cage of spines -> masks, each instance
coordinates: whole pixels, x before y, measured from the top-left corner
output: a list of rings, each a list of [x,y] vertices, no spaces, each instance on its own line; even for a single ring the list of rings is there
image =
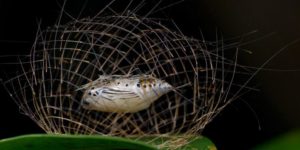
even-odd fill
[[[4,86],[17,104],[22,112],[33,120],[47,133],[72,134],[95,134],[126,137],[131,136],[142,137],[152,135],[198,135],[211,120],[228,104],[237,98],[243,86],[236,85],[234,82],[237,65],[235,59],[231,60],[224,57],[224,52],[226,48],[216,42],[208,43],[203,40],[188,37],[183,34],[174,23],[164,20],[140,16],[127,10],[122,13],[100,13],[93,17],[73,20],[64,24],[58,24],[38,32],[36,39],[29,55],[20,57],[19,70],[16,76],[5,81]],[[85,90],[78,90],[81,86],[93,82],[103,75],[108,76],[122,76],[127,77],[141,75],[148,75],[157,79],[165,81],[173,87],[171,91],[161,96],[147,108],[136,112],[104,112],[86,109],[82,107],[82,98],[85,93]],[[238,87],[237,91],[232,92],[233,86]]]

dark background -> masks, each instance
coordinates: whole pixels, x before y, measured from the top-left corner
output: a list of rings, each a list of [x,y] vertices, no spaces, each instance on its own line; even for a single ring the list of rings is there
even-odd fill
[[[257,32],[249,35],[255,40],[241,48],[252,51],[252,54],[244,53],[240,53],[239,62],[250,66],[259,67],[270,58],[275,53],[288,44],[300,38],[300,2],[296,0],[288,0],[284,1],[276,0],[246,0],[242,1],[238,0],[228,0],[224,1],[208,0],[187,0],[183,2],[165,10],[162,17],[172,18],[186,35],[200,37],[201,32],[207,40],[215,40],[217,34],[225,39],[243,35],[255,31]],[[257,92],[251,92],[226,108],[213,122],[208,125],[203,134],[208,137],[216,144],[219,149],[249,149],[256,145],[283,133],[300,128],[300,98],[299,94],[300,78],[300,71],[291,71],[294,70],[300,70],[300,63],[299,59],[300,55],[300,42],[296,42],[285,49],[268,63],[264,68],[273,68],[276,70],[262,70],[251,83],[261,90]],[[62,2],[47,0],[40,1],[36,0],[32,1],[12,0],[0,0],[0,56],[11,54],[27,54],[31,47],[36,33],[39,21],[42,21],[42,28],[53,25],[58,17],[61,8],[59,6]],[[0,139],[13,136],[32,133],[39,133],[44,132],[37,125],[26,116],[19,114],[18,108],[1,86],[0,91],[1,95],[0,102]],[[66,10],[75,15],[84,7],[85,12],[82,16],[93,15],[104,6],[103,1],[99,2],[90,0],[84,6],[84,2],[76,1],[68,1]],[[7,65],[1,65],[1,72],[14,72],[14,67]],[[0,62],[5,61],[4,57],[0,57]]]

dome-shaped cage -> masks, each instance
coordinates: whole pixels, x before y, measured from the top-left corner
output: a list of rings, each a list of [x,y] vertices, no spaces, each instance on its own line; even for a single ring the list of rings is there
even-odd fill
[[[199,134],[211,119],[230,102],[237,98],[238,93],[228,94],[234,85],[233,82],[236,66],[235,60],[230,60],[223,57],[224,49],[219,49],[217,44],[210,44],[185,36],[174,26],[166,27],[163,20],[137,16],[132,11],[118,15],[114,14],[74,20],[66,24],[54,26],[38,33],[35,43],[29,55],[20,59],[20,64],[21,73],[3,83],[23,113],[27,115],[48,133],[95,134],[101,134],[119,136],[169,134]],[[97,81],[101,76],[127,78],[149,76],[156,80],[163,80],[172,86],[171,90],[162,95],[156,100],[152,102],[148,108],[135,112],[103,112],[95,110],[86,109],[82,107],[82,98],[86,91],[79,89],[84,85]],[[145,82],[144,86],[148,88],[155,88]],[[127,83],[119,83],[125,86]],[[145,88],[141,86],[135,88]]]

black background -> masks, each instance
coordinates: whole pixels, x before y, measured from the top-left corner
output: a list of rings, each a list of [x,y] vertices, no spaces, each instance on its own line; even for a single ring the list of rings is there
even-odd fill
[[[187,0],[183,2],[165,10],[162,17],[172,18],[182,30],[186,34],[190,36],[199,37],[201,32],[207,40],[214,40],[217,34],[221,35],[224,39],[243,35],[254,31],[258,31],[250,35],[257,40],[242,47],[248,50],[252,50],[253,54],[242,53],[239,59],[240,62],[252,66],[258,67],[269,59],[272,55],[291,42],[300,38],[300,5],[298,1],[294,0],[288,0],[284,1],[276,0],[266,0],[262,2],[258,0],[237,1],[231,0],[222,1],[200,0]],[[249,93],[240,100],[233,103],[226,108],[213,122],[208,125],[203,134],[208,137],[216,144],[219,149],[248,149],[273,137],[300,127],[300,113],[299,109],[300,103],[300,99],[298,94],[300,83],[300,75],[299,71],[283,71],[288,70],[300,69],[299,53],[300,43],[299,42],[290,46],[274,58],[265,68],[274,68],[277,70],[262,71],[258,74],[252,84],[261,91]],[[59,6],[62,2],[47,0],[40,1],[36,0],[31,1],[13,0],[0,0],[0,55],[15,54],[26,54],[30,49],[36,33],[39,21],[42,21],[42,28],[53,25],[58,17],[61,9]],[[1,86],[0,91],[1,95],[0,102],[0,139],[18,135],[43,132],[34,122],[27,117],[20,114],[18,108]],[[66,10],[75,15],[84,7],[85,12],[82,16],[93,15],[104,6],[104,2],[99,2],[90,0],[83,6],[84,2],[76,1],[68,1]],[[14,67],[7,65],[1,65],[1,72],[14,72]],[[5,59],[0,57],[2,64]]]

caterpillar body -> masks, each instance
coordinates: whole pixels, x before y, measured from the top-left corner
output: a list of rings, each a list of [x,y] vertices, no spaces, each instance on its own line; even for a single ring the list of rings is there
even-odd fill
[[[153,102],[163,95],[169,92],[173,89],[172,85],[163,80],[161,80],[150,75],[140,74],[142,75],[130,75],[132,76],[124,75],[100,75],[98,79],[82,86],[77,90],[85,90],[82,99],[81,104],[84,109],[106,112],[131,113],[137,112],[144,109],[148,108]]]

